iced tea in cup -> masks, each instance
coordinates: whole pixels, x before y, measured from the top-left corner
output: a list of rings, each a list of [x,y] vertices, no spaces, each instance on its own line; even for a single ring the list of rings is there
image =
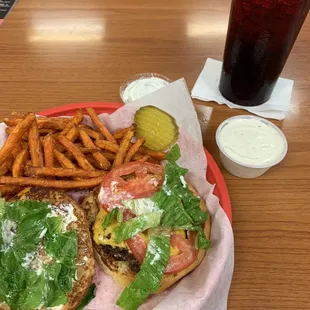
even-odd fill
[[[310,4],[310,0],[232,0],[229,24],[224,55],[223,67],[220,80],[219,89],[223,96],[230,101],[236,104],[244,106],[256,106],[268,101],[271,95],[280,74],[283,68],[309,10]]]

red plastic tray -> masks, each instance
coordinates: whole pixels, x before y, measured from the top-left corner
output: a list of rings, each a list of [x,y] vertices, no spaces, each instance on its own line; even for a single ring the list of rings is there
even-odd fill
[[[204,148],[208,163],[208,167],[206,175],[208,182],[212,184],[216,184],[214,191],[214,194],[219,198],[221,205],[223,209],[227,215],[232,224],[232,213],[231,204],[227,188],[222,174],[215,161],[208,151]],[[70,116],[74,114],[77,109],[92,107],[96,110],[97,113],[107,113],[111,114],[119,108],[124,105],[119,103],[101,102],[90,102],[88,103],[84,103],[72,104],[56,107],[39,112],[40,115],[47,116]]]

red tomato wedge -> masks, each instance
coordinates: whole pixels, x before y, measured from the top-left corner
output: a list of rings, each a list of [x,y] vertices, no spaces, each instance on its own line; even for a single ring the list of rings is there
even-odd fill
[[[188,240],[190,239],[186,239],[180,235],[176,234],[175,234],[171,236],[171,245],[176,248],[180,250],[181,253],[179,255],[171,256],[168,264],[165,270],[165,274],[172,274],[177,273],[183,270],[195,262],[197,258],[198,254],[198,250],[195,249],[194,244],[193,244]]]
[[[158,191],[164,180],[164,170],[163,166],[155,164],[135,161],[127,164],[121,165],[113,169],[104,177],[99,195],[99,200],[102,207],[108,212],[112,209],[121,205],[122,200],[128,199],[147,198],[151,196]],[[127,176],[129,180],[125,180]]]
[[[198,250],[194,247],[194,243],[190,239],[194,240],[194,238],[186,239],[180,235],[174,233],[171,237],[171,245],[176,248],[181,252],[179,255],[171,256],[168,264],[165,270],[165,274],[174,274],[179,272],[186,268],[195,262],[197,258],[198,254]],[[142,263],[146,254],[147,247],[143,239],[138,235],[126,241],[128,246],[139,263]]]
[[[126,242],[133,254],[140,264],[142,264],[143,261],[146,254],[147,247],[145,241],[138,235],[137,235],[132,238],[128,239]]]

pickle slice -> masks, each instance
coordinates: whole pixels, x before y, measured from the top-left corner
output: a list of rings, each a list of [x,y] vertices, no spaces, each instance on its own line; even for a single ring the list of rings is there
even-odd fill
[[[156,107],[152,106],[146,106],[141,108],[137,111],[135,115],[134,120],[136,124],[136,137],[143,137],[145,140],[144,146],[156,151],[165,151],[177,141],[179,134],[179,129],[174,118],[170,115],[164,111]]]

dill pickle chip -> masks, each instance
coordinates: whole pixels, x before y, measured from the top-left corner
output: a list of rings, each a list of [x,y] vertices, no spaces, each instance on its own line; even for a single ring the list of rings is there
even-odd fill
[[[136,113],[134,119],[136,126],[136,137],[143,137],[145,140],[144,146],[156,151],[164,151],[174,144],[177,140],[179,135],[179,129],[174,118],[170,115],[162,110],[156,107],[152,106],[146,106],[139,109]]]

